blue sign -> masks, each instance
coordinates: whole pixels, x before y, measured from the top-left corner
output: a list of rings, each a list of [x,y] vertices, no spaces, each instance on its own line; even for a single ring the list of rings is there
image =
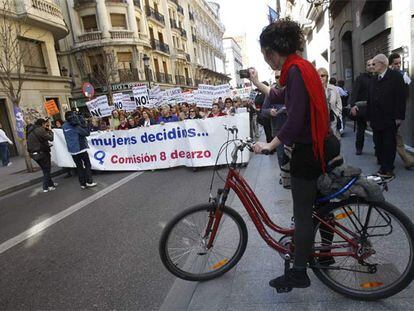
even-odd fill
[[[104,161],[103,161],[106,155],[107,154],[103,151],[97,151],[96,153],[95,151],[94,158],[100,163],[98,164],[103,165],[104,163]]]

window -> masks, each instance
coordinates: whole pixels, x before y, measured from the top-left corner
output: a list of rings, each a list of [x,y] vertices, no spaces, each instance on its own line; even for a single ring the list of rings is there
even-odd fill
[[[85,32],[97,31],[98,29],[96,18],[96,16],[94,15],[86,15],[81,18],[82,20],[83,28]]]
[[[113,30],[114,29],[127,29],[127,27],[126,18],[124,14],[110,14],[110,17]]]
[[[90,65],[92,72],[92,74],[96,77],[98,77],[103,74],[102,73],[104,70],[104,66],[103,55],[101,54],[95,54],[97,55],[89,56],[89,59]]]
[[[139,33],[141,32],[140,19],[138,18],[136,18],[137,29]]]
[[[19,38],[19,46],[23,61],[24,69],[26,73],[32,73],[47,74],[48,72],[46,67],[42,49],[42,42],[23,38]]]
[[[132,53],[130,52],[119,52],[117,53],[118,65],[119,69],[131,69],[132,65]]]

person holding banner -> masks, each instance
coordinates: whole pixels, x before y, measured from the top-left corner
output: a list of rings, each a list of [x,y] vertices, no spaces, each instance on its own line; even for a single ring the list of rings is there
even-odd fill
[[[313,223],[312,219],[313,207],[317,194],[317,179],[325,169],[326,162],[335,154],[339,154],[339,143],[332,134],[328,139],[329,119],[324,88],[317,72],[312,64],[296,53],[303,48],[304,35],[299,23],[287,19],[281,19],[265,27],[260,36],[260,45],[265,60],[273,70],[281,69],[280,85],[285,87],[283,91],[268,87],[259,81],[256,69],[250,69],[250,79],[257,88],[272,100],[277,100],[285,104],[287,111],[287,120],[270,143],[259,142],[254,145],[255,152],[260,153],[264,150],[273,150],[282,144],[293,147],[291,162],[291,187],[295,228],[294,240],[295,244],[293,268],[289,269],[286,274],[270,281],[269,285],[275,288],[304,288],[310,286],[310,280],[306,272],[308,260],[312,251],[313,237]]]
[[[90,131],[84,119],[72,111],[66,111],[65,116],[66,121],[62,126],[65,139],[69,153],[71,154],[76,166],[81,189],[85,189],[88,187],[94,187],[98,184],[92,180],[91,164],[87,150],[89,147],[86,137],[90,135]]]
[[[149,111],[148,110],[144,110],[142,113],[142,117],[139,121],[138,126],[141,127],[149,127],[151,125],[155,124],[154,120],[152,119]]]
[[[117,130],[120,124],[119,114],[117,110],[113,110],[112,112],[112,116],[109,120],[110,124],[110,129],[113,130]]]

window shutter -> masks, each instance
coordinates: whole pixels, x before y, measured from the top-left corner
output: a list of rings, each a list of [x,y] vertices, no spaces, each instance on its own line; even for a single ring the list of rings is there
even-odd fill
[[[87,16],[83,16],[82,19],[83,27],[85,32],[97,31],[98,29],[97,25],[96,16],[94,15],[85,15]]]
[[[127,29],[126,18],[124,14],[110,14],[112,28],[117,29]]]

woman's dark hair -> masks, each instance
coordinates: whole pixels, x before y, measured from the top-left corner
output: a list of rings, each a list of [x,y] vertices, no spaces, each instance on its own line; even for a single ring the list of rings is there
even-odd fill
[[[260,44],[262,49],[267,49],[272,50],[278,52],[282,56],[286,56],[290,54],[294,53],[303,49],[304,37],[302,30],[299,24],[289,19],[281,19],[267,26],[262,32],[260,36]]]

